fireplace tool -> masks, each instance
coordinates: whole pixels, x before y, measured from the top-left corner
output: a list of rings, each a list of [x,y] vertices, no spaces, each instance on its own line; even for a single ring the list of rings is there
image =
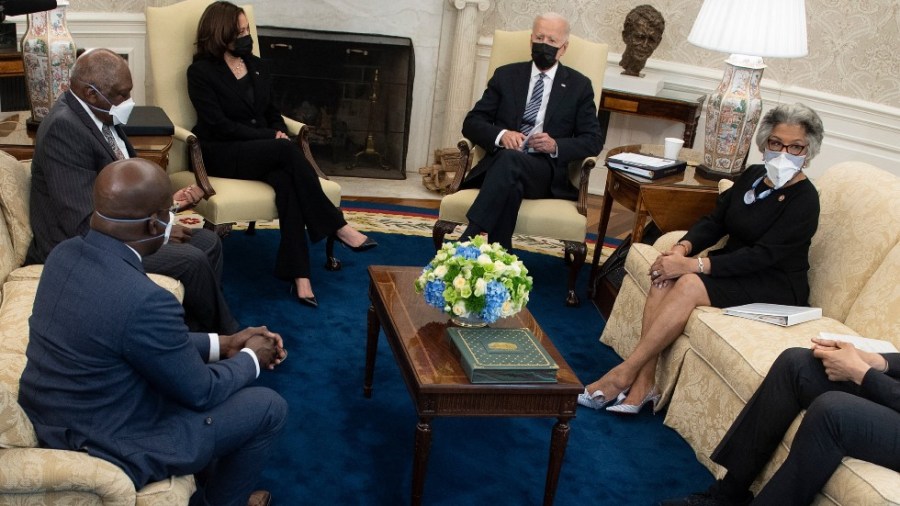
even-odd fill
[[[363,150],[355,154],[354,161],[346,167],[352,169],[358,166],[361,158],[373,160],[375,165],[380,167],[384,170],[391,170],[382,156],[375,148],[373,134],[375,119],[375,110],[378,99],[379,70],[375,69],[374,77],[372,85],[372,93],[370,98],[367,128],[366,144]]]

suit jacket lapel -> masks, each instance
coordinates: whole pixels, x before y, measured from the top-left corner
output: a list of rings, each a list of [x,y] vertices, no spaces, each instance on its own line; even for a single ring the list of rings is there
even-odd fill
[[[94,137],[107,152],[112,161],[116,160],[115,154],[111,147],[107,142],[102,133],[92,118],[71,91],[67,91],[63,96],[68,106],[91,133]],[[124,134],[119,130],[120,135],[125,139]],[[126,147],[130,145],[126,139]],[[129,154],[134,157],[130,150]]]
[[[547,132],[547,127],[550,123],[554,113],[558,108],[559,104],[563,99],[567,91],[567,82],[569,75],[568,69],[561,64],[559,64],[552,86],[548,101],[547,107],[544,118],[544,126],[543,130]]]
[[[239,101],[247,106],[252,110],[253,106],[250,102],[246,94],[242,90],[238,84],[237,80],[231,70],[225,62],[223,58],[215,66],[220,75],[222,81]],[[255,83],[256,79],[251,75],[251,68],[249,60],[244,60],[248,71],[248,76],[251,76],[251,80]]]
[[[136,151],[135,151],[122,126],[120,125],[115,125],[113,128],[116,130],[117,134],[123,141],[126,147],[129,158],[133,158],[137,156]]]

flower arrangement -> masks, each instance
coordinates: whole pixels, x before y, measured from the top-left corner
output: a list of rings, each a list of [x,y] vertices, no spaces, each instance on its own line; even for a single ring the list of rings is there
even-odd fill
[[[454,316],[466,318],[477,317],[490,324],[502,317],[510,316],[518,312],[527,304],[533,280],[524,264],[514,255],[507,252],[499,243],[487,244],[483,237],[477,236],[470,241],[445,243],[415,282],[416,293],[423,293],[426,303]]]

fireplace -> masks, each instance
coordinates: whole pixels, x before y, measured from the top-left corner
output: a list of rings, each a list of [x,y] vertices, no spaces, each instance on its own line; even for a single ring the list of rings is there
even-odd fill
[[[402,37],[266,27],[260,27],[258,31],[261,57],[267,62],[273,77],[273,101],[283,114],[308,125],[310,129],[310,146],[320,167],[327,175],[404,179],[408,145],[414,71],[413,45],[410,39]]]

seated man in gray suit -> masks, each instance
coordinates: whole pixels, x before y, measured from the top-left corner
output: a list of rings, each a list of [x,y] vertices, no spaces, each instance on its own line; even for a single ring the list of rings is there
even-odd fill
[[[467,214],[469,225],[463,234],[464,239],[486,231],[491,242],[498,242],[509,250],[522,199],[553,198],[575,200],[578,192],[568,178],[568,162],[599,154],[602,144],[591,81],[580,73],[559,63],[568,46],[569,24],[565,18],[555,13],[545,13],[534,20],[531,41],[532,61],[515,63],[499,67],[489,81],[482,97],[464,119],[462,134],[486,150],[487,155],[473,168],[460,187],[481,189]]]
[[[263,327],[249,328],[231,335],[190,333],[184,323],[183,309],[175,297],[147,277],[140,259],[155,253],[171,237],[171,186],[164,172],[154,163],[140,159],[115,161],[97,175],[93,195],[95,209],[90,218],[91,231],[59,243],[47,258],[35,298],[26,353],[28,361],[20,381],[19,402],[31,421],[42,447],[85,452],[119,466],[132,480],[136,488],[175,475],[195,474],[209,467],[205,487],[196,499],[204,505],[266,505],[269,501],[268,492],[252,491],[287,416],[287,404],[281,396],[267,388],[249,386],[263,369],[272,369],[286,357],[281,337]]]
[[[86,53],[78,59],[71,75],[69,90],[61,95],[38,129],[33,160],[30,214],[34,237],[26,259],[28,263],[43,263],[53,248],[64,239],[87,233],[92,209],[91,189],[98,172],[112,161],[137,156],[121,127],[127,121],[133,102],[130,97],[133,82],[127,64],[120,56],[106,49],[98,49]],[[168,275],[181,281],[185,288],[184,307],[189,328],[196,331],[212,331],[232,334],[240,328],[228,307],[220,287],[223,260],[220,241],[212,231],[194,230],[176,224],[173,228],[171,241],[154,254],[143,259],[146,272]],[[203,195],[199,188],[189,187],[170,195],[170,206],[185,208],[197,203]]]

